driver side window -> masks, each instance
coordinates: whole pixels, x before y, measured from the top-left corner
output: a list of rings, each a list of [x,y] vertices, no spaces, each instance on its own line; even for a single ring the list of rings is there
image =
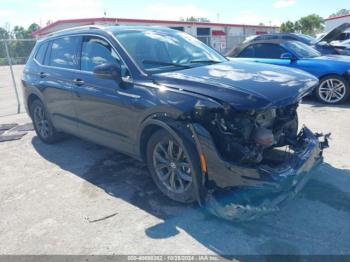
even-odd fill
[[[92,72],[95,67],[101,64],[109,63],[117,65],[122,63],[119,57],[107,41],[97,37],[84,37],[83,39],[81,55],[81,70],[84,71]]]
[[[253,57],[258,58],[276,59],[280,59],[281,55],[287,51],[285,50],[280,46],[276,44],[255,44],[254,46],[255,56]]]

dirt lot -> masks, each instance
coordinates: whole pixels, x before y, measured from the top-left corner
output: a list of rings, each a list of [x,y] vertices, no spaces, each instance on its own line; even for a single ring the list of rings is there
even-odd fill
[[[195,206],[177,204],[163,197],[154,186],[144,165],[126,156],[76,138],[70,138],[57,145],[45,145],[31,132],[18,141],[0,143],[1,162],[0,169],[0,254],[216,254],[220,255],[269,254],[350,254],[350,154],[348,144],[350,140],[350,107],[326,107],[308,102],[300,107],[301,122],[318,131],[330,131],[334,134],[330,149],[325,152],[326,163],[316,171],[313,178],[295,200],[278,213],[267,216],[253,222],[239,224],[226,222],[206,214]],[[0,117],[0,123],[25,123],[29,121],[25,114]]]

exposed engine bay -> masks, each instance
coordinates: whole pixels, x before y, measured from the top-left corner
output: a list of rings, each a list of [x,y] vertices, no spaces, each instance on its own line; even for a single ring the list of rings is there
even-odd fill
[[[204,195],[207,209],[213,214],[229,220],[251,220],[264,214],[276,211],[300,191],[311,176],[313,170],[323,162],[322,150],[329,146],[328,141],[330,134],[323,135],[313,132],[305,126],[298,130],[298,120],[297,109],[300,104],[296,103],[284,107],[261,110],[254,110],[238,111],[229,106],[210,109],[204,106],[198,105],[192,116],[194,132],[199,143],[201,152],[206,158],[207,169],[205,182],[207,191]]]
[[[286,107],[271,109],[260,111],[252,110],[243,112],[235,110],[228,106],[224,109],[208,112],[196,111],[196,117],[208,130],[211,134],[221,156],[227,161],[245,164],[257,164],[261,163],[271,150],[275,148],[281,148],[285,146],[293,147],[297,144],[298,119],[297,112],[298,104],[293,104]]]

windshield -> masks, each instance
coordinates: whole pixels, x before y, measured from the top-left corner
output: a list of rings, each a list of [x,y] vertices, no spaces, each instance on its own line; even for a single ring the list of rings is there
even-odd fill
[[[146,29],[147,30],[134,30],[118,32],[114,33],[115,36],[133,59],[142,69],[149,73],[155,73],[178,70],[198,66],[227,61],[224,57],[197,39],[185,33],[179,31]]]
[[[298,37],[304,40],[303,41],[303,42],[309,45],[314,45],[317,41],[316,39],[310,36],[306,35],[299,34]]]
[[[318,52],[318,51],[311,47],[307,45],[300,42],[294,41],[288,41],[283,44],[284,47],[291,51],[299,58],[309,58],[318,57],[322,55]]]

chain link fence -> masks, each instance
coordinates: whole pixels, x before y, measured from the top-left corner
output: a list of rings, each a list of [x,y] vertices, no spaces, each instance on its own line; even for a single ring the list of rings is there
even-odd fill
[[[245,37],[240,35],[238,36],[216,36],[218,37],[212,36],[198,36],[197,38],[204,43],[210,46],[224,55],[229,51],[237,47],[244,41]]]
[[[21,77],[22,72],[25,64],[36,42],[35,39],[12,39],[8,40],[0,40],[0,116],[10,115],[18,113],[23,112],[22,100]]]
[[[1,40],[0,38],[0,116],[2,116],[24,112],[22,97],[21,76],[24,66],[36,42],[36,39],[19,39]],[[198,36],[197,38],[218,51],[223,54],[237,46],[244,40],[244,36]]]

